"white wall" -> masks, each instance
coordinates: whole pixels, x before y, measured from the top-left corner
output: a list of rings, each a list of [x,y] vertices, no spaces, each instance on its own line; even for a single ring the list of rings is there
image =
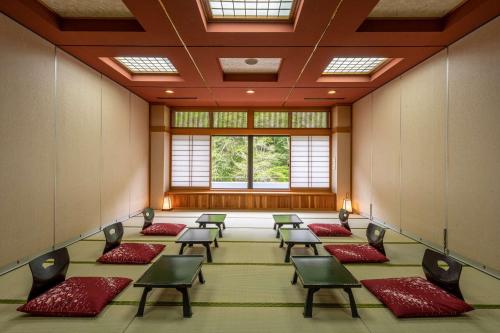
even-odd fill
[[[500,18],[496,18],[439,53],[355,103],[353,107],[353,205],[356,210],[368,217],[371,205],[375,221],[386,223],[425,242],[482,266],[496,274],[500,271],[500,249],[498,245],[500,223],[496,209],[500,201],[500,38]],[[444,242],[447,229],[448,243]]]

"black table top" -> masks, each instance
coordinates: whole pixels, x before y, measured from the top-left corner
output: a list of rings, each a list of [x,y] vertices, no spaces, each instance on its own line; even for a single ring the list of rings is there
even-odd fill
[[[199,223],[206,223],[219,224],[224,223],[226,216],[226,214],[203,214],[194,222]]]
[[[279,224],[300,224],[304,222],[295,214],[275,214],[273,215],[274,223]]]
[[[281,228],[280,231],[281,237],[285,243],[314,244],[322,244],[321,240],[313,233],[308,229],[303,228],[301,229],[285,228]]]
[[[184,286],[191,287],[191,286],[201,267],[204,257],[200,255],[162,255],[156,262],[152,264],[146,272],[134,283],[134,287],[158,287],[162,288]]]
[[[176,243],[197,243],[212,242],[216,239],[219,229],[217,228],[205,228],[201,229],[197,228],[188,228],[176,241]]]
[[[333,256],[292,256],[291,260],[302,283],[305,288],[315,287],[326,288],[360,288],[361,285],[357,279]]]

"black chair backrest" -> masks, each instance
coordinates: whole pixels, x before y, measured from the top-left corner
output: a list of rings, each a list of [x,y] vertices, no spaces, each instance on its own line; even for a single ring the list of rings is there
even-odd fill
[[[33,282],[28,298],[28,301],[42,294],[65,280],[68,267],[70,261],[68,252],[66,248],[60,248],[62,249],[55,250],[33,259],[29,264],[30,269],[32,274]],[[53,259],[53,262],[46,262]]]
[[[105,249],[104,247],[103,254],[104,254],[119,246],[121,242],[124,232],[123,226],[121,222],[116,223],[105,227],[103,230],[106,240]]]
[[[153,209],[148,207],[143,210],[144,222],[142,229],[143,230],[148,227],[152,225],[155,214]]]
[[[342,208],[339,212],[339,219],[341,223],[342,226],[348,230],[351,231],[348,221],[349,215],[350,213],[346,210]]]
[[[459,287],[459,281],[462,269],[462,264],[461,264],[452,258],[443,254],[426,248],[422,262],[422,267],[427,280],[463,300],[463,296]]]
[[[385,249],[383,244],[383,240],[385,235],[385,229],[373,223],[370,223],[367,228],[366,233],[367,238],[369,245],[373,247],[386,256]]]

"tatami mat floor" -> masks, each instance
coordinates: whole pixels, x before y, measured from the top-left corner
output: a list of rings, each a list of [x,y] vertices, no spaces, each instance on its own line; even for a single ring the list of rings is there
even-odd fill
[[[97,318],[40,318],[23,315],[15,310],[25,299],[31,285],[31,275],[26,265],[0,277],[0,332],[141,332],[156,331],[189,332],[424,332],[432,330],[436,332],[498,332],[500,328],[500,281],[471,267],[463,267],[461,287],[466,300],[477,309],[461,317],[421,319],[396,319],[373,295],[363,288],[354,290],[361,318],[356,320],[351,317],[346,294],[335,290],[322,290],[316,294],[313,319],[302,318],[302,309],[306,293],[300,285],[290,285],[293,268],[284,262],[285,250],[280,248],[273,229],[272,213],[263,212],[227,212],[226,227],[218,248],[212,250],[214,262],[202,267],[207,282],[204,286],[197,283],[190,289],[194,315],[189,319],[182,318],[180,293],[170,290],[155,290],[150,293],[143,319],[134,317],[142,290],[129,286]],[[357,279],[409,276],[424,276],[420,265],[425,246],[391,230],[387,230],[385,239],[386,251],[391,262],[383,264],[346,265]],[[68,247],[71,259],[68,276],[122,276],[137,280],[148,266],[136,265],[103,265],[95,262],[104,247],[103,233],[99,233]],[[141,217],[135,217],[125,222],[125,242],[152,242],[166,244],[163,254],[177,254],[179,249],[174,237],[148,237],[140,235]],[[323,243],[355,243],[366,242],[365,229],[369,221],[359,216],[352,216],[350,222],[354,236],[343,238],[322,238]],[[195,226],[194,222],[201,212],[159,212],[156,222],[174,222]],[[338,222],[337,213],[298,212],[306,224],[322,222]],[[292,248],[292,254],[312,254],[311,250],[301,247]],[[204,253],[203,247],[186,248],[185,254]],[[327,254],[320,245],[320,254]]]

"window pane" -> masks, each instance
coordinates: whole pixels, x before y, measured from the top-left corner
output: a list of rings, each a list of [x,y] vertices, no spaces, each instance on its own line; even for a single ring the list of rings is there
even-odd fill
[[[328,116],[327,112],[292,112],[292,128],[328,128]]]
[[[245,136],[212,136],[212,188],[247,188],[248,182],[248,138]]]
[[[209,187],[209,179],[210,163],[209,159],[210,143],[210,136],[173,135],[172,138],[172,187]]]
[[[213,112],[213,128],[247,128],[247,112]]]
[[[330,185],[330,157],[329,136],[291,136],[291,187],[318,188],[328,188]]]
[[[285,189],[289,188],[289,136],[255,136],[253,143],[253,188],[262,188]]]
[[[179,128],[209,128],[209,113],[206,111],[174,111],[174,127]]]
[[[288,112],[254,112],[254,128],[288,128]]]

